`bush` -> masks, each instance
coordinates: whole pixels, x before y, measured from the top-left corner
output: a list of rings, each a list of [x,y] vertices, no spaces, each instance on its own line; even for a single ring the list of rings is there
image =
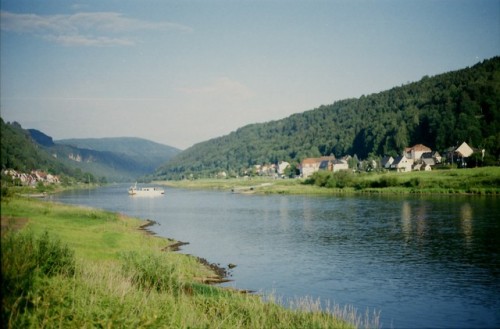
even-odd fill
[[[335,187],[340,188],[348,187],[353,185],[353,175],[350,171],[344,170],[333,173],[333,175],[331,179],[331,187]]]
[[[320,171],[316,172],[304,182],[305,184],[314,185],[321,187],[336,188],[342,188],[352,186],[354,185],[354,179],[353,174],[349,171],[343,170],[334,173],[329,171]]]
[[[315,185],[320,187],[324,187],[327,186],[329,180],[333,177],[333,173],[328,171],[321,170],[321,171],[316,172],[305,181],[304,184]]]

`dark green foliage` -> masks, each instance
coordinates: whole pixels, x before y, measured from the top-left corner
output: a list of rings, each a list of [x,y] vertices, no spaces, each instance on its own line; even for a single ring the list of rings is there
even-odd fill
[[[399,183],[396,177],[392,176],[388,176],[384,175],[377,180],[371,182],[370,187],[378,188],[382,188],[398,186],[400,184]]]
[[[464,141],[474,147],[486,150],[485,163],[497,164],[500,156],[500,57],[495,57],[472,67],[431,77],[425,77],[418,82],[412,83],[383,92],[354,99],[343,100],[280,120],[259,124],[248,125],[228,135],[198,144],[185,151],[157,170],[156,176],[163,178],[177,178],[190,176],[209,176],[221,170],[239,172],[256,164],[273,163],[283,160],[297,165],[303,158],[333,154],[337,157],[354,153],[362,160],[371,156],[400,155],[404,147],[421,143],[441,152]]]
[[[334,172],[319,170],[321,171],[316,172],[310,177],[304,181],[304,184],[315,185],[321,187],[336,188],[355,187],[357,182],[355,179],[355,174],[350,171],[344,170],[338,172],[332,173]]]
[[[85,173],[78,169],[74,169],[51,156],[41,145],[36,143],[32,138],[29,132],[25,130],[17,123],[5,123],[0,117],[0,123],[1,141],[0,145],[1,153],[0,160],[2,172],[4,169],[13,169],[25,173],[29,173],[33,170],[41,170],[53,174],[62,176],[61,178],[68,182],[70,177],[79,181],[89,180],[89,177],[93,178],[89,173]],[[9,182],[2,173],[2,181],[4,184]],[[16,184],[16,182],[10,182],[12,184]]]
[[[2,307],[2,327],[7,327],[7,322],[11,312],[20,311],[32,304],[31,298],[34,294],[34,289],[36,289],[36,280],[56,275],[72,276],[75,271],[75,261],[73,252],[65,246],[57,239],[50,237],[47,232],[37,238],[31,233],[3,232],[1,240],[1,285]]]

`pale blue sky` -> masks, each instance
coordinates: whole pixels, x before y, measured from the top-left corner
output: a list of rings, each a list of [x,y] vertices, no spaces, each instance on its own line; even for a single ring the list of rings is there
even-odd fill
[[[184,149],[199,142],[226,134],[248,124],[279,119],[343,99],[379,92],[420,78],[466,67],[500,54],[500,0],[436,1],[421,0],[367,1],[192,1],[144,0],[140,1],[106,0],[86,1],[56,0],[1,0],[1,114],[5,121],[18,121],[26,128],[36,128],[58,139],[67,138],[136,136]]]

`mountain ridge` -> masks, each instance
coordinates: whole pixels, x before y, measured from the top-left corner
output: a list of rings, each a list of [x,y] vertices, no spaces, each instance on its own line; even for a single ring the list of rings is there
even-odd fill
[[[433,77],[424,76],[421,80],[374,94],[339,101],[278,120],[247,125],[226,135],[193,145],[156,170],[155,176],[160,179],[178,178],[193,174],[201,177],[213,175],[219,171],[229,171],[236,175],[241,174],[254,165],[284,161],[298,163],[304,158],[332,154],[336,156],[356,155],[360,158],[378,157],[400,154],[403,148],[415,144],[422,143],[436,150],[443,150],[464,140],[474,146],[486,149],[488,153],[487,160],[496,164],[500,155],[500,59],[498,56],[470,67],[437,75]]]

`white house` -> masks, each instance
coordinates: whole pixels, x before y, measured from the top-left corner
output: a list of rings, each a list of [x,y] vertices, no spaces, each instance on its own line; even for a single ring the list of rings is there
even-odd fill
[[[412,167],[415,161],[411,158],[409,158],[404,155],[401,156],[397,157],[393,162],[391,166],[391,168],[395,169],[399,172],[408,172],[412,171]]]
[[[280,161],[278,164],[278,169],[277,171],[279,175],[284,175],[286,168],[287,168],[291,165],[287,162],[285,161]]]
[[[421,158],[424,153],[432,152],[432,150],[428,147],[422,144],[417,144],[412,147],[406,148],[405,149],[405,153],[406,157],[411,159],[415,161]]]

